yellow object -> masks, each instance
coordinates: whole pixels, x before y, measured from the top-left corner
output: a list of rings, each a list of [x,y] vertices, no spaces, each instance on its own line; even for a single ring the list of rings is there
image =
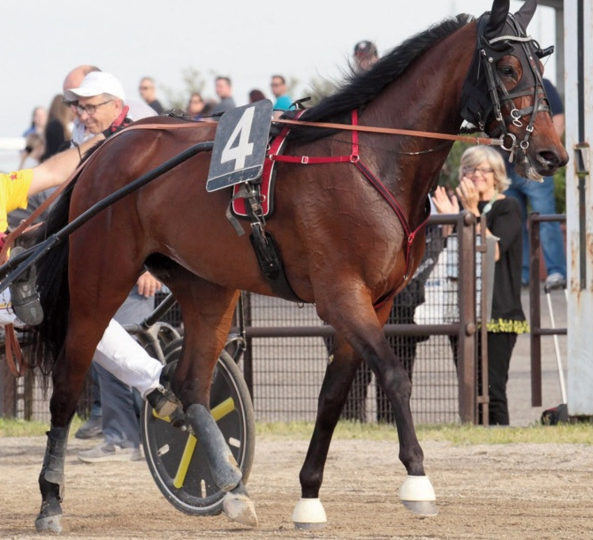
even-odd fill
[[[183,486],[197,443],[197,439],[193,434],[189,434],[181,459],[179,463],[175,477],[172,484],[178,489]],[[218,405],[211,409],[211,413],[215,421],[218,421],[223,418],[234,410],[235,406],[233,398],[229,397]],[[170,422],[169,417],[160,417],[153,408],[152,412],[153,416],[167,422]]]
[[[0,172],[0,232],[6,231],[8,227],[7,213],[18,208],[26,208],[28,204],[28,194],[31,182],[33,178],[33,169],[26,169],[5,174]]]

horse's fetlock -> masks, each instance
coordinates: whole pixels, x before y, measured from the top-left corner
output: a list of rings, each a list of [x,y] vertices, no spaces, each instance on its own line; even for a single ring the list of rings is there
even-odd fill
[[[409,475],[422,476],[425,474],[423,465],[424,457],[423,452],[420,446],[405,449],[400,446],[399,459],[405,467]]]
[[[301,494],[303,498],[318,498],[319,492],[323,477],[322,476],[316,476],[310,477],[305,480],[303,478],[301,474],[300,478],[301,490]]]
[[[39,484],[40,492],[42,496],[42,511],[44,506],[45,505],[50,504],[51,501],[55,501],[58,503],[62,502],[63,498],[63,484],[48,481],[42,470],[38,480]]]

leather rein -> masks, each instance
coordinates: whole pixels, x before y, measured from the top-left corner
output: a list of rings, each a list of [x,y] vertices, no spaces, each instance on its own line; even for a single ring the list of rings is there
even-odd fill
[[[316,157],[300,156],[268,155],[269,160],[306,164],[348,162],[354,164],[386,201],[399,219],[406,237],[406,248],[405,253],[406,267],[404,281],[408,279],[409,267],[409,253],[417,233],[425,224],[428,216],[412,231],[400,205],[383,183],[360,161],[358,141],[358,132],[408,136],[467,142],[477,144],[498,145],[504,147],[503,138],[498,139],[457,135],[383,127],[364,126],[358,125],[358,112],[353,110],[351,125],[325,122],[311,122],[287,119],[274,119],[273,123],[289,126],[294,125],[309,127],[327,128],[352,132],[352,153],[347,156]],[[8,234],[0,251],[0,264],[4,264],[8,257],[8,251],[18,237],[24,233],[33,230],[40,226],[32,224],[57,198],[95,157],[92,153],[88,159],[83,159],[74,172],[37,208],[12,231]],[[12,325],[6,326],[6,356],[9,369],[16,378],[23,375],[28,366],[25,361]],[[129,126],[110,136],[109,141],[129,130],[162,130],[169,131],[199,127],[212,127],[217,125],[216,121],[206,121],[181,124],[170,124],[148,123]]]
[[[475,144],[494,145],[504,147],[504,135],[499,138],[478,137],[412,130],[382,127],[366,126],[355,124],[350,125],[338,123],[320,122],[311,122],[281,118],[272,120],[272,124],[291,125],[334,129],[346,131],[408,136],[467,142]],[[84,160],[68,178],[37,208],[12,231],[7,235],[4,245],[0,251],[0,264],[6,262],[8,249],[13,245],[15,240],[25,231],[30,230],[30,226],[57,198],[83,169],[93,157],[92,154],[88,160]],[[161,130],[170,131],[182,129],[217,126],[217,121],[207,121],[191,122],[183,124],[170,124],[148,123],[136,125],[132,124],[109,137],[109,141],[123,133],[133,130]]]

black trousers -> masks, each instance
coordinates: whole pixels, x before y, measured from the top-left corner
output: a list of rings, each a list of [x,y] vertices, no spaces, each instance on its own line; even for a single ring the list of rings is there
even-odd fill
[[[488,358],[489,422],[490,425],[509,425],[509,416],[506,389],[511,357],[517,338],[517,334],[513,333],[498,333],[488,332]]]
[[[342,412],[341,418],[366,422],[367,418],[366,404],[368,389],[372,375],[372,371],[363,361],[357,370],[350,390]],[[402,363],[408,374],[410,381],[412,380],[413,368],[416,352],[416,348],[419,338],[414,336],[390,336],[388,340],[393,349],[396,356]],[[377,422],[394,423],[395,417],[390,401],[382,388],[377,383],[376,392]]]
[[[488,377],[489,409],[488,420],[490,425],[509,425],[509,419],[508,404],[506,390],[511,357],[518,335],[514,333],[500,333],[488,332],[487,336],[488,356]],[[477,370],[478,392],[482,393],[481,378],[481,342],[478,338],[477,363]],[[458,341],[457,336],[449,336],[453,351],[454,362],[457,367],[458,351]],[[480,407],[478,423],[483,424],[481,408]]]

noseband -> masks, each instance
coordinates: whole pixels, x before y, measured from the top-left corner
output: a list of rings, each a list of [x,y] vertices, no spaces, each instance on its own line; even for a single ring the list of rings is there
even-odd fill
[[[489,135],[501,138],[501,148],[509,153],[509,161],[513,162],[519,153],[520,159],[526,159],[526,153],[533,130],[537,113],[550,111],[541,73],[538,68],[536,57],[541,58],[553,52],[553,47],[542,50],[537,42],[530,36],[526,36],[525,31],[513,15],[509,14],[505,27],[507,34],[489,38],[485,33],[488,17],[484,15],[478,20],[477,47],[475,55],[463,88],[463,102],[462,117],[486,132],[486,126],[495,121],[495,127]],[[521,63],[523,74],[517,86],[509,93],[495,70],[499,60],[507,55],[515,56]],[[515,135],[507,127],[511,124],[518,128],[523,127],[525,116],[529,117],[523,139],[518,142]],[[529,95],[533,97],[531,106],[517,110],[513,99]],[[506,103],[509,110],[508,114],[503,113],[503,108]]]

